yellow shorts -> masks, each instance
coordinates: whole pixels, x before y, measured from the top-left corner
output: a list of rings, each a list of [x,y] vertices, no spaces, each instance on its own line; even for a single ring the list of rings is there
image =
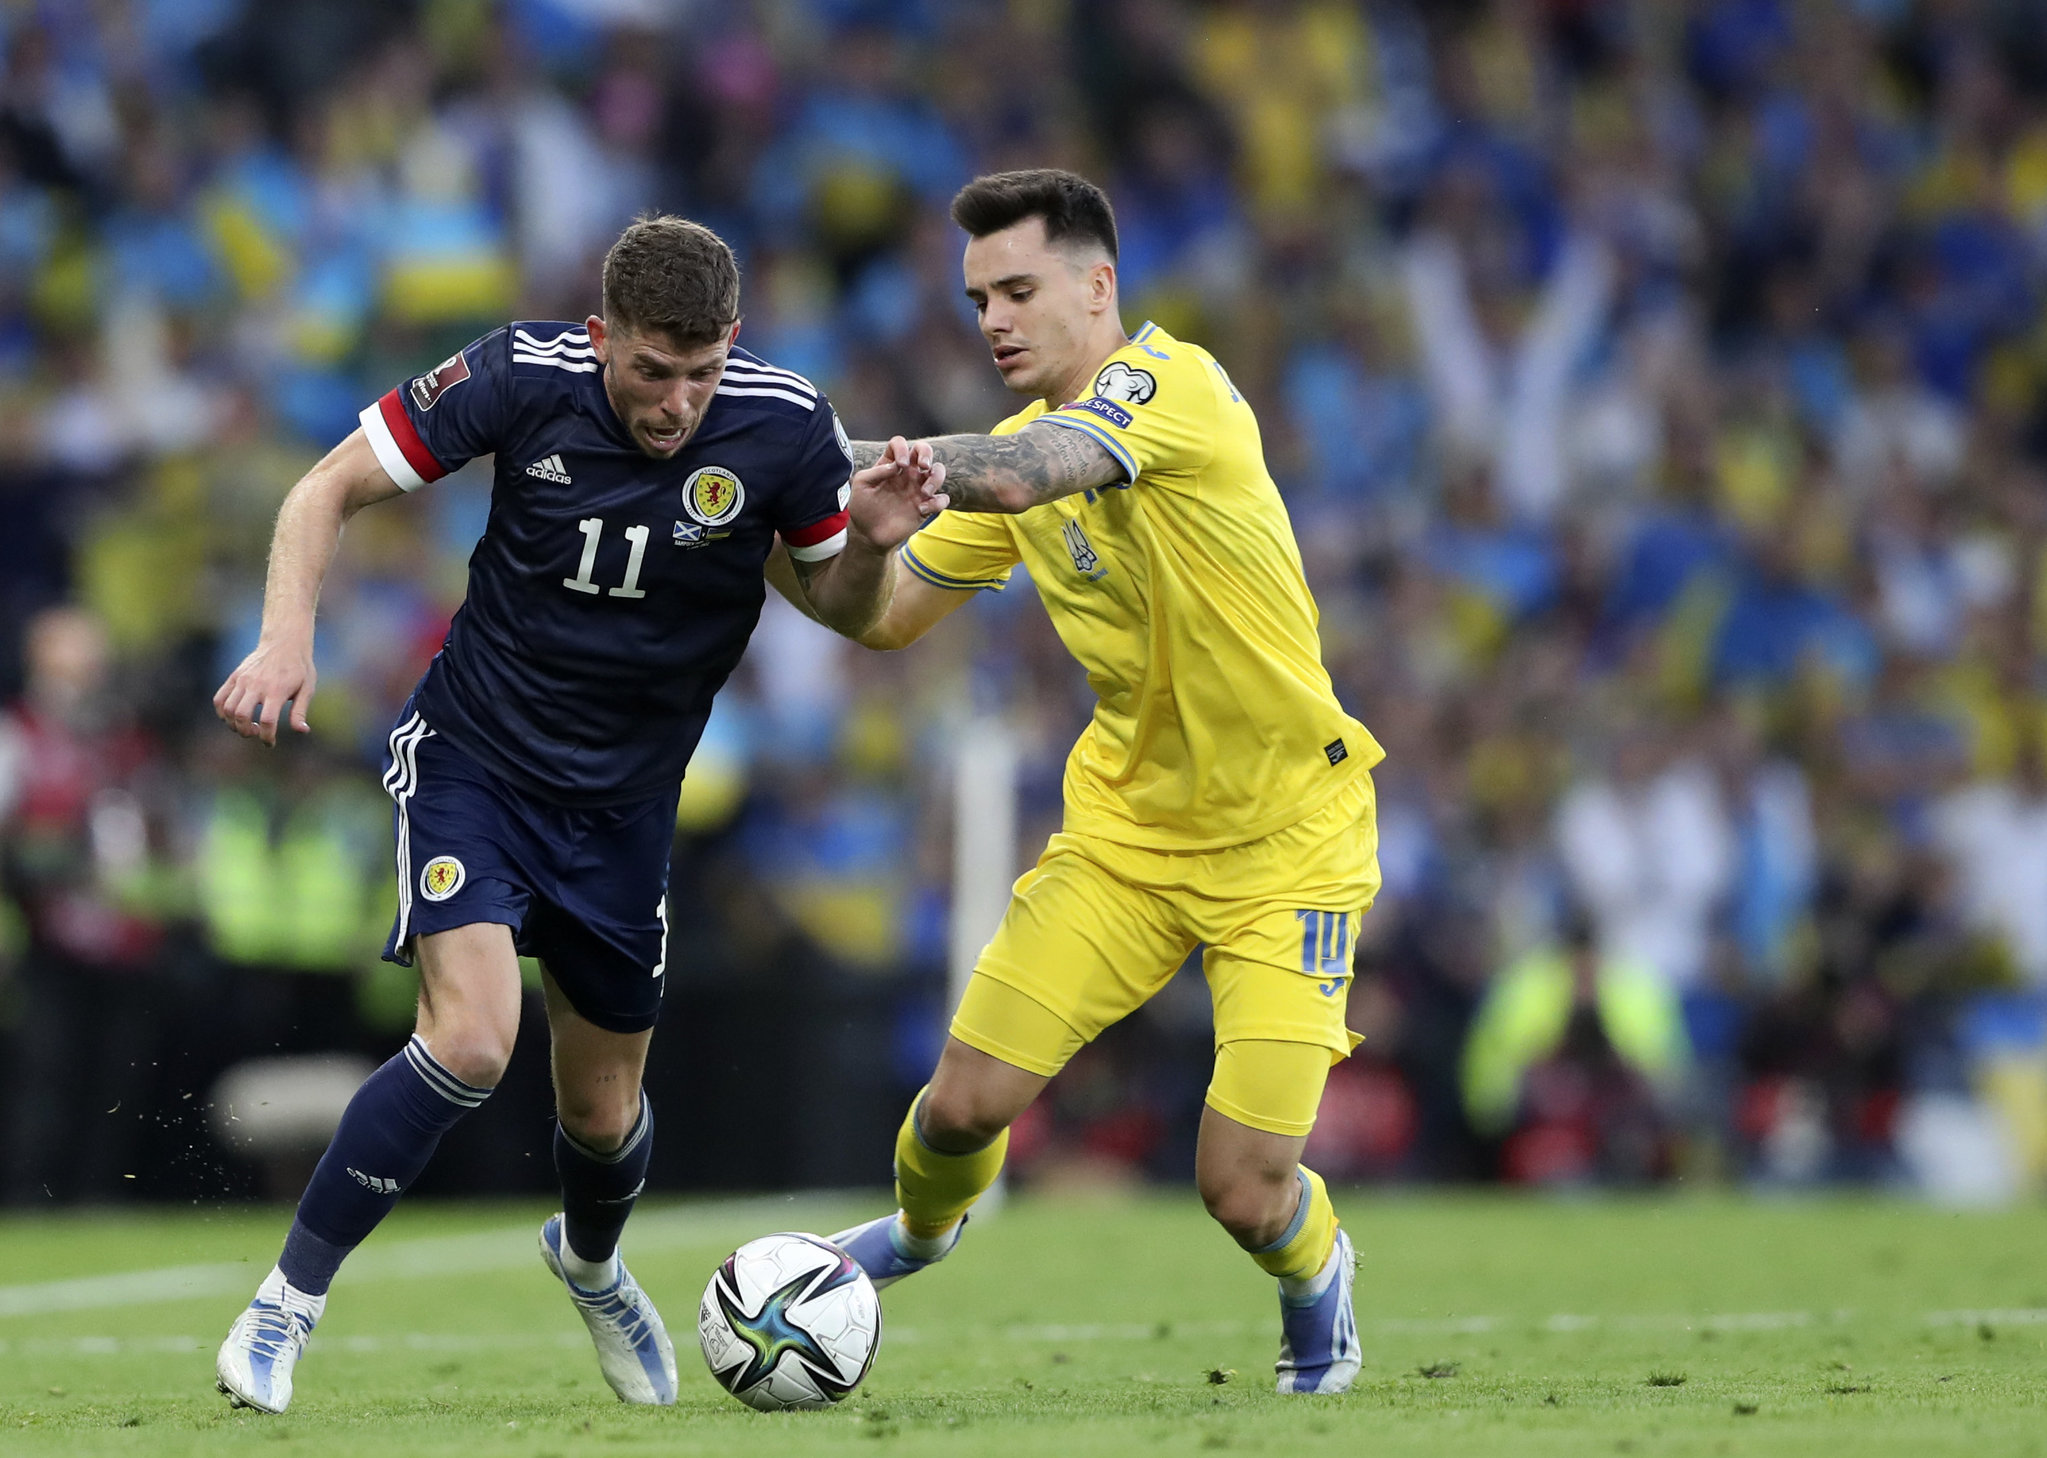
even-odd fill
[[[1374,795],[1370,777],[1363,771],[1327,805],[1294,826],[1240,846],[1190,853],[1157,852],[1064,832],[1053,836],[1038,864],[1018,880],[1002,924],[976,964],[974,983],[999,982],[1052,1013],[1054,1021],[1020,1017],[970,987],[951,1031],[961,1040],[1004,1061],[1047,1076],[1057,1073],[1079,1047],[1156,995],[1198,944],[1213,999],[1216,1047],[1251,1040],[1310,1045],[1325,1050],[1324,1070],[1356,1046],[1344,1017],[1358,922],[1378,889]]]

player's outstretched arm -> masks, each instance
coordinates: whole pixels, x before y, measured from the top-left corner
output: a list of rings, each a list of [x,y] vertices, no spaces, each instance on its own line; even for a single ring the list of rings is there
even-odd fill
[[[888,605],[881,615],[855,638],[864,646],[884,652],[905,648],[972,597],[973,591],[940,589],[904,569],[899,552],[891,555],[889,564]],[[778,543],[766,565],[766,579],[792,604],[814,620],[821,622],[801,584],[797,564]]]
[[[292,704],[291,725],[298,732],[308,731],[307,710],[316,682],[313,660],[314,615],[320,589],[347,520],[361,507],[399,495],[401,490],[379,462],[362,428],[357,429],[308,472],[289,493],[280,509],[271,546],[259,643],[215,693],[215,712],[238,733],[274,745],[287,701]]]
[[[818,621],[847,637],[860,639],[887,615],[899,575],[894,559],[895,550],[915,532],[926,517],[942,507],[943,499],[934,496],[945,480],[944,469],[934,466],[930,449],[895,437],[851,477],[847,509],[849,518],[845,546],[835,556],[817,563],[786,559],[802,594],[805,610]]]
[[[942,505],[958,511],[1017,514],[1050,501],[1127,479],[1123,468],[1105,447],[1080,431],[1046,423],[1034,423],[1009,436],[954,435],[921,439],[914,444],[931,449],[933,462],[945,468]],[[876,442],[854,442],[856,465],[878,459],[883,448]]]

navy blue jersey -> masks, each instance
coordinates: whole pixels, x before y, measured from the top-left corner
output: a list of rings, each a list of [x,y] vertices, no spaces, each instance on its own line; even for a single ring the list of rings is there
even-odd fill
[[[430,726],[498,775],[558,804],[589,807],[620,805],[661,792],[681,779],[719,689],[741,656],[764,599],[763,566],[778,533],[799,559],[829,558],[844,546],[851,454],[832,408],[809,382],[736,348],[695,435],[668,461],[641,453],[610,404],[586,328],[566,322],[522,322],[490,334],[361,412],[362,425],[381,464],[402,489],[415,489],[484,454],[496,456],[487,528],[470,559],[466,598],[417,692],[416,705]]]

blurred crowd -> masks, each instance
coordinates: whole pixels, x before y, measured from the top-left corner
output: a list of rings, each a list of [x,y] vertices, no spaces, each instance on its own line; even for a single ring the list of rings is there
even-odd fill
[[[979,170],[1064,164],[1108,187],[1121,225],[1124,315],[1207,345],[1258,409],[1269,463],[1294,517],[1340,696],[1378,735],[1382,894],[1366,921],[1350,1008],[1366,1045],[1333,1075],[1309,1159],[1334,1178],[1913,1183],[1955,1199],[2005,1199],[2047,1180],[2047,14],[2038,0],[1206,0],[91,0],[4,0],[0,35],[0,691],[13,706],[0,730],[0,1200],[84,1199],[250,1186],[209,1090],[247,1056],[384,1051],[409,1012],[410,975],[376,960],[394,899],[377,759],[396,709],[443,634],[489,504],[481,466],[356,518],[323,598],[313,735],[268,752],[212,721],[210,691],[254,641],[269,525],[283,492],[374,396],[509,317],[583,317],[606,245],[635,213],[674,210],[715,226],[742,257],[746,345],[825,387],[854,436],[983,430],[1010,410],[960,295],[950,193]],[[684,789],[666,1050],[700,1122],[748,1121],[669,1183],[860,1178],[938,1046],[945,1000],[950,745],[973,714],[1005,716],[1022,745],[1020,856],[1057,825],[1060,765],[1091,700],[1021,577],[903,656],[868,655],[773,601]],[[1016,1133],[1018,1173],[1046,1182],[1184,1171],[1209,1058],[1206,993],[1191,974],[1083,1056]],[[763,1073],[785,1124],[856,1107],[845,1138],[761,1133]],[[504,1188],[533,1175],[540,1118],[506,1119]]]

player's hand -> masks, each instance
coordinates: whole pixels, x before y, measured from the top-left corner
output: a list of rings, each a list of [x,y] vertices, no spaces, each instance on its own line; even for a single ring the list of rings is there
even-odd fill
[[[912,443],[897,435],[890,439],[876,464],[852,476],[848,509],[853,529],[879,550],[891,550],[909,538],[932,513],[943,508],[945,498],[934,490],[943,484],[944,467],[934,461],[929,443]]]
[[[309,732],[307,713],[317,680],[310,644],[258,644],[221,686],[213,700],[217,715],[239,734],[274,746],[287,701],[291,703],[290,724],[297,733]]]
[[[917,507],[922,521],[945,510],[951,500],[942,490],[947,468],[936,460],[933,449],[928,441],[904,442],[897,436],[890,441],[891,450],[900,443],[904,446],[906,471],[915,490]]]
[[[949,507],[950,499],[942,490],[947,470],[943,463],[936,461],[932,445],[927,441],[907,443],[909,471],[917,492],[917,506],[925,520]]]
[[[943,489],[947,467],[941,462],[928,459],[930,448],[927,444],[923,449],[927,454],[927,462],[922,478],[919,483],[918,509],[926,520],[951,506],[950,497]]]

